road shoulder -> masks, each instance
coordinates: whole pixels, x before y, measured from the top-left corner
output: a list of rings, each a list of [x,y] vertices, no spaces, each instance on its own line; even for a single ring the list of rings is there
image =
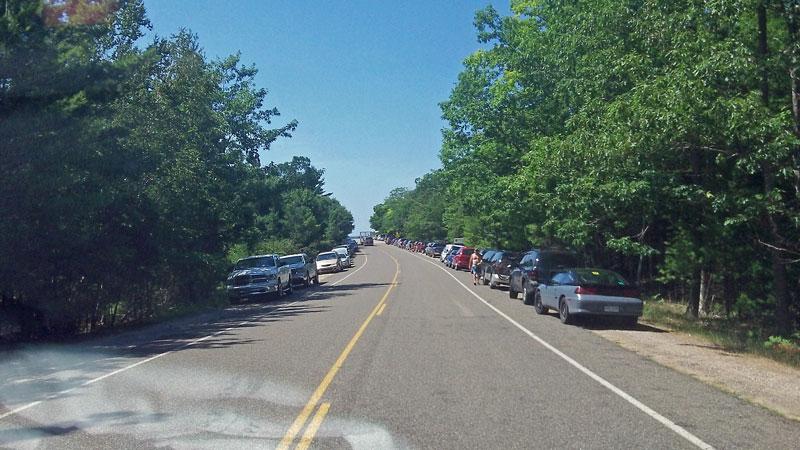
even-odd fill
[[[800,421],[800,376],[800,370],[760,356],[733,353],[697,336],[660,329],[648,323],[646,328],[641,326],[634,330],[605,329],[592,331],[604,338],[660,364],[689,375],[699,380],[728,392],[753,403],[777,412],[796,421]]]

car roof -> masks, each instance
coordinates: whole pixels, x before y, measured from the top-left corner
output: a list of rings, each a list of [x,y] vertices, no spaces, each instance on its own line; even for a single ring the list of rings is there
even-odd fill
[[[255,255],[249,256],[242,258],[240,258],[237,262],[239,261],[251,259],[266,257],[270,257],[274,256],[276,257],[279,255],[275,254],[265,254],[261,255]]]

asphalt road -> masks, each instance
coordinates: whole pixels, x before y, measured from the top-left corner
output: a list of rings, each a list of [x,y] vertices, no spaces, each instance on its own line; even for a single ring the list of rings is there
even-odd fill
[[[580,327],[562,325],[555,316],[540,316],[505,292],[472,285],[470,274],[445,269],[436,260],[380,244],[362,249],[349,271],[321,276],[321,286],[298,290],[289,298],[252,303],[102,339],[66,345],[24,347],[0,355],[0,448],[317,448],[321,449],[562,448],[589,449],[800,448],[800,425],[625,350]]]

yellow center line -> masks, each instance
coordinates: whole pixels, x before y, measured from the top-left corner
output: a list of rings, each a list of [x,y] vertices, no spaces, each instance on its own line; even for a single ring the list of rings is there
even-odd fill
[[[288,430],[275,450],[287,450],[308,419],[309,416],[329,386],[336,374],[367,327],[385,301],[395,284],[400,272],[399,262],[393,256],[389,255],[395,262],[396,266],[396,271],[393,279],[384,295],[366,319],[342,352],[339,357],[314,392],[307,403]]]
[[[295,450],[304,450],[308,449],[328,411],[330,407],[330,403],[323,403],[312,419],[298,444],[295,448]]]
[[[386,306],[386,303],[384,303],[381,307],[379,311],[377,313],[378,316],[380,316],[384,310]]]

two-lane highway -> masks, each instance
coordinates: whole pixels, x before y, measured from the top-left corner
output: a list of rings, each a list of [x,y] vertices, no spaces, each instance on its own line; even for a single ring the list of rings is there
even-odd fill
[[[0,446],[7,448],[357,448],[799,448],[800,424],[773,414],[622,349],[581,328],[564,326],[552,316],[540,316],[505,292],[472,285],[470,274],[443,268],[436,260],[380,244],[362,249],[354,267],[345,272],[323,276],[320,287],[300,290],[286,300],[243,305],[211,315],[164,324],[134,333],[72,345],[26,348],[0,356]]]

